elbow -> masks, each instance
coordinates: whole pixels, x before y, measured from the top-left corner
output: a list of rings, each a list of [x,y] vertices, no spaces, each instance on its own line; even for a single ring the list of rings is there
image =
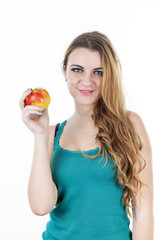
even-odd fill
[[[33,213],[38,216],[44,216],[48,214],[52,211],[55,206],[56,205],[52,206],[51,206],[47,208],[34,208],[30,206]]]
[[[57,191],[55,195],[53,193],[52,196],[47,197],[47,196],[43,194],[43,197],[42,195],[40,196],[36,194],[36,195],[31,192],[29,193],[28,191],[28,199],[31,210],[35,215],[39,216],[43,216],[49,214],[53,209],[56,206],[58,194],[57,195]]]
[[[50,212],[46,211],[42,211],[35,209],[37,210],[33,209],[35,210],[31,209],[34,214],[38,216],[44,216],[48,214]]]
[[[34,203],[31,201],[29,201],[29,203],[31,210],[35,215],[39,216],[43,216],[49,214],[53,209],[56,205],[56,201],[57,202],[55,198],[53,202],[53,200],[48,202],[47,204],[45,201],[41,201],[40,203],[38,202],[34,202]]]

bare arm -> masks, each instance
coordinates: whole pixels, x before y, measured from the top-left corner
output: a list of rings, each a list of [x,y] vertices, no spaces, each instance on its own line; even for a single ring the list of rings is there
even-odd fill
[[[56,127],[50,126],[48,130],[44,133],[34,135],[34,153],[31,171],[29,180],[28,189],[28,197],[31,209],[37,215],[44,215],[50,212],[54,207],[57,201],[57,188],[52,178],[50,166],[50,162],[53,154],[53,139],[54,141],[53,135],[55,128]]]
[[[50,212],[54,207],[57,201],[57,189],[55,184],[52,178],[50,166],[51,161],[53,153],[53,144],[54,138],[55,126],[49,126],[49,122],[48,107],[42,113],[42,109],[36,106],[31,105],[25,106],[24,101],[26,97],[31,92],[25,91],[20,98],[19,103],[22,113],[22,119],[26,126],[33,132],[34,136],[34,152],[32,164],[29,181],[28,186],[28,197],[30,206],[33,212],[38,215],[44,215]]]
[[[130,118],[135,128],[135,129],[139,135],[143,144],[143,146],[141,152],[146,161],[146,167],[139,174],[143,182],[150,186],[148,187],[144,186],[142,189],[142,204],[140,205],[139,201],[137,196],[134,208],[133,227],[133,240],[153,240],[154,238],[154,225],[153,204],[153,183],[152,162],[152,151],[150,141],[146,130],[142,120],[139,115],[133,112],[130,112]],[[138,158],[137,168],[138,170],[142,163],[142,159]]]

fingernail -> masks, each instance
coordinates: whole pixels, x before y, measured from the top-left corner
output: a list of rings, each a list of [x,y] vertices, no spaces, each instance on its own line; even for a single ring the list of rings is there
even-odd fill
[[[27,91],[25,92],[28,92],[32,90],[29,88],[25,90]]]
[[[44,109],[44,107],[39,107],[40,109]]]

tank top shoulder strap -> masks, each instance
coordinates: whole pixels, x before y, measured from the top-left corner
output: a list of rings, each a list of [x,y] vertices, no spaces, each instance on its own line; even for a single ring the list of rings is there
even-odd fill
[[[59,128],[60,124],[61,123],[57,123],[56,125],[54,139],[56,136],[56,134]]]
[[[67,120],[66,120],[60,124],[59,122],[56,126],[55,134],[54,143],[54,147],[56,147],[58,143],[60,137],[64,127]]]

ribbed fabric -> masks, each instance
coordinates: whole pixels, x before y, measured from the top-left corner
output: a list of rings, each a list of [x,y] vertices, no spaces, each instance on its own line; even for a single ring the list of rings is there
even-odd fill
[[[50,219],[46,226],[46,230],[43,232],[42,237],[45,240],[132,240],[132,233],[129,227],[130,221],[124,204],[121,200],[123,189],[121,185],[119,184],[115,169],[114,170],[115,165],[108,156],[108,164],[104,168],[105,159],[100,160],[102,156],[92,159],[84,157],[80,151],[72,151],[64,149],[59,145],[59,139],[66,123],[66,119],[60,126],[57,132],[54,142],[54,153],[52,158],[51,169],[53,179],[58,189],[58,199],[56,205],[50,214]],[[98,153],[99,148],[98,148],[83,152],[90,155]]]

